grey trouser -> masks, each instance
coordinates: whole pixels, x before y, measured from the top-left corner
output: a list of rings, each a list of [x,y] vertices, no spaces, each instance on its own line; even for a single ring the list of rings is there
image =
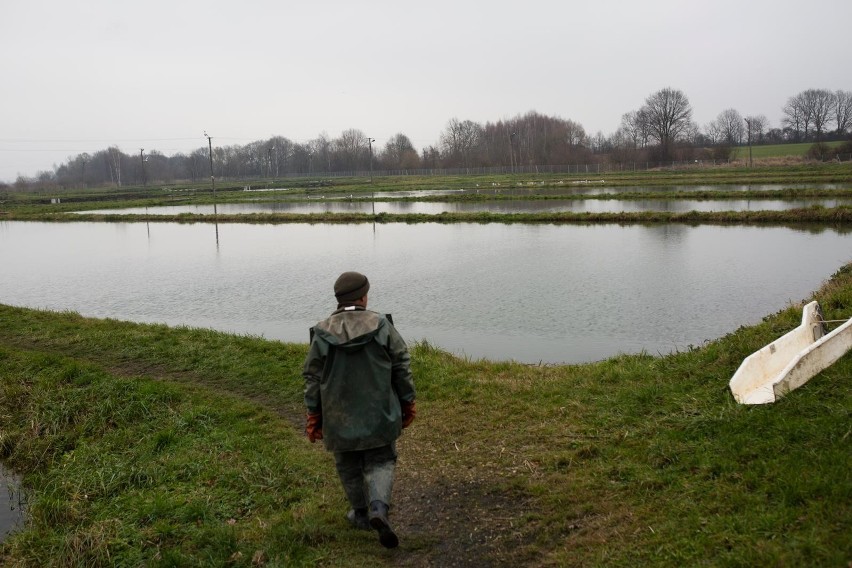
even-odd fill
[[[378,448],[346,452],[334,452],[337,471],[350,504],[353,509],[366,508],[372,502],[377,500],[389,505],[391,496],[394,472],[397,456],[394,443]]]

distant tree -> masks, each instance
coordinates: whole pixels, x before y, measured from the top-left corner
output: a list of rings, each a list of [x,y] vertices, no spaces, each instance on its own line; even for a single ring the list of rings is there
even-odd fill
[[[729,108],[721,112],[714,121],[713,131],[718,139],[717,142],[723,142],[730,146],[740,145],[746,135],[746,125],[740,113],[733,108]]]
[[[744,118],[747,128],[746,137],[751,140],[752,144],[759,144],[764,142],[764,133],[768,130],[769,122],[766,116],[761,114],[762,115],[752,115]]]
[[[809,116],[815,132],[816,138],[819,142],[827,126],[833,118],[836,101],[834,93],[824,89],[809,89],[803,93],[804,101],[807,106]]]
[[[337,155],[338,161],[344,170],[356,170],[366,165],[369,158],[368,153],[369,151],[367,137],[361,130],[352,128],[342,132],[340,138],[334,140],[332,145],[334,150]]]
[[[172,165],[168,157],[156,149],[153,149],[145,155],[144,172],[144,179],[149,182],[160,181],[173,181],[173,174]]]
[[[819,141],[831,121],[835,120],[836,102],[837,104],[836,94],[824,89],[808,89],[789,99],[783,109],[784,117],[783,121],[784,125],[794,136],[796,141],[809,139],[811,131],[815,136]]]
[[[28,189],[33,181],[25,176],[19,174],[16,179],[13,186],[16,190],[20,191],[24,191]]]
[[[679,138],[680,141],[689,146],[693,146],[702,142],[703,136],[697,123],[690,120],[686,125],[682,133]]]
[[[723,136],[717,120],[713,120],[705,125],[703,129],[706,142],[710,145],[717,145],[725,138]]]
[[[414,169],[419,167],[420,159],[416,150],[408,137],[401,133],[396,134],[387,141],[379,156],[380,163],[387,169]]]
[[[261,144],[257,149],[258,156],[265,169],[269,169],[269,175],[276,177],[295,171],[299,169],[294,163],[294,158],[295,144],[289,139],[282,136],[274,136]]]
[[[422,167],[430,169],[435,169],[440,167],[440,151],[433,145],[425,147],[422,151],[422,157],[421,159]]]
[[[313,153],[311,145],[308,143],[293,143],[292,148],[291,159],[292,171],[300,173],[313,172]]]
[[[771,144],[778,144],[783,143],[787,141],[787,137],[785,135],[784,129],[780,128],[770,128],[766,133],[764,137],[764,142]]]
[[[310,141],[309,145],[311,149],[312,163],[313,171],[331,171],[332,147],[331,140],[327,133],[323,132],[316,138]]]
[[[835,92],[835,119],[836,131],[838,135],[842,135],[852,128],[852,91],[845,91],[839,90]]]
[[[589,139],[590,146],[593,153],[598,154],[605,153],[611,150],[611,145],[610,147],[609,140],[605,136],[602,131],[599,130],[596,134]]]
[[[586,143],[587,137],[582,125],[574,121],[558,117],[543,115],[535,111],[530,111],[523,115],[518,115],[508,120],[495,123],[487,123],[484,129],[482,147],[481,164],[495,166],[543,165],[564,164],[576,160],[579,154],[588,151],[581,146]]]
[[[189,174],[192,181],[196,181],[204,178],[209,175],[209,153],[208,148],[202,148],[195,149],[188,157],[186,163]]]
[[[648,145],[649,139],[651,135],[650,131],[650,127],[647,114],[644,108],[637,111],[632,111],[623,115],[621,121],[621,127],[624,131],[625,140],[629,140],[633,148],[643,148]]]
[[[444,160],[452,167],[469,167],[474,166],[474,156],[482,139],[483,129],[479,124],[469,120],[461,121],[457,118],[453,118],[448,123],[440,138]]]
[[[783,116],[782,123],[786,132],[788,133],[787,138],[795,142],[800,141],[807,138],[810,121],[809,111],[802,95],[801,94],[789,98],[782,110]]]
[[[650,137],[658,142],[660,149],[660,158],[669,160],[673,155],[674,146],[680,136],[684,134],[691,125],[692,109],[687,97],[682,91],[670,88],[665,88],[650,95],[645,101],[645,105],[641,110],[647,117]]]
[[[122,183],[121,175],[122,169],[122,162],[125,161],[125,157],[118,147],[114,146],[107,149],[105,158],[107,159],[111,182],[115,184],[116,186],[121,187]]]

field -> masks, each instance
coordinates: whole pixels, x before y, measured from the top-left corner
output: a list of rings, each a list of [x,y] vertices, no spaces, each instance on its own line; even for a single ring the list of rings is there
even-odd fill
[[[806,156],[813,143],[807,143],[778,144],[774,145],[752,145],[752,155],[753,159],[771,158],[788,157],[786,156],[801,157]],[[748,146],[741,146],[734,149],[733,159],[748,159]],[[844,143],[840,141],[833,141],[824,143],[831,148],[837,148]]]

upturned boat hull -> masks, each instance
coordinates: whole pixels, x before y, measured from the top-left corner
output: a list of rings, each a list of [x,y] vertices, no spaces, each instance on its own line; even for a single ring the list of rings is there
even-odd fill
[[[802,321],[800,326],[747,357],[733,376],[729,384],[733,396],[740,404],[765,404],[772,403],[789,392],[803,385],[814,376],[834,363],[852,348],[852,318],[830,333],[825,334],[825,325],[818,302],[811,302],[804,307]]]

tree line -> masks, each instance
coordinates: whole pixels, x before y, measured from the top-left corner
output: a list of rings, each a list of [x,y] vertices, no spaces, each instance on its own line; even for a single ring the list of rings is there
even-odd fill
[[[112,184],[117,186],[181,180],[200,181],[212,175],[219,179],[277,178],[296,174],[319,175],[332,172],[401,171],[445,168],[520,167],[576,164],[682,160],[697,158],[729,159],[733,147],[747,143],[758,144],[845,139],[852,130],[852,91],[809,89],[789,98],[782,110],[782,123],[773,129],[764,115],[743,116],[734,108],[723,110],[714,120],[700,128],[692,119],[693,109],[686,95],[679,89],[665,88],[650,94],[639,108],[625,113],[616,132],[606,137],[600,132],[590,136],[578,121],[531,112],[505,120],[483,123],[450,118],[436,143],[418,151],[406,134],[397,133],[379,147],[361,129],[347,129],[334,139],[325,134],[306,142],[295,142],[281,135],[240,145],[202,146],[191,152],[168,156],[155,150],[131,155],[114,146],[92,153],[80,153],[50,171],[39,172],[35,178],[19,177],[15,185],[78,187]]]

